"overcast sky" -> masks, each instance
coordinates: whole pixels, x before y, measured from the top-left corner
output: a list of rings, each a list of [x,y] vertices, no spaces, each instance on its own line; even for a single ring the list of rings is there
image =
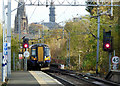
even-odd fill
[[[64,21],[68,21],[69,19],[73,19],[72,18],[77,16],[77,15],[81,16],[86,15],[89,13],[84,9],[87,7],[81,6],[77,6],[79,7],[73,6],[66,7],[64,6],[65,7],[61,6],[57,6],[55,10],[56,18],[56,22],[58,23]],[[41,6],[26,6],[26,13],[28,17],[28,20],[29,24],[33,22],[40,22],[44,20],[45,22],[49,22],[49,7]],[[11,8],[12,10],[16,8],[17,8],[18,4],[18,2],[15,2],[19,0],[11,0]],[[10,14],[12,14],[11,17],[11,22],[13,28],[14,24],[15,14],[17,13],[17,9],[16,11],[14,11]],[[0,20],[2,20],[2,0],[0,0]],[[77,0],[80,1],[81,4],[84,4],[86,0]],[[4,0],[6,5],[7,5],[7,0]],[[52,1],[56,1],[56,4],[58,0],[54,0]],[[71,2],[75,0],[69,0],[67,1],[71,1]],[[59,0],[61,2],[65,0]],[[45,0],[39,0],[42,1],[47,1]],[[37,0],[32,0],[35,1]],[[26,0],[28,1],[30,0]],[[6,11],[7,13],[7,10]]]

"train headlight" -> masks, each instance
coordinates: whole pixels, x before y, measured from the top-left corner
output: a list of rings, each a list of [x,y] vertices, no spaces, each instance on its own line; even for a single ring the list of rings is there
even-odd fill
[[[37,58],[32,57],[32,60],[37,60]]]
[[[33,60],[37,60],[35,57]]]
[[[50,57],[45,57],[45,61],[48,60],[50,60]]]

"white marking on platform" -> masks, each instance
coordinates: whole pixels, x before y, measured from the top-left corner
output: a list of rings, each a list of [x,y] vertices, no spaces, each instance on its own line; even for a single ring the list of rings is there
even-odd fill
[[[41,71],[29,71],[34,77],[36,79],[40,85],[44,85],[49,86],[50,85],[54,85],[54,84],[58,86],[64,86],[64,85],[52,77]]]

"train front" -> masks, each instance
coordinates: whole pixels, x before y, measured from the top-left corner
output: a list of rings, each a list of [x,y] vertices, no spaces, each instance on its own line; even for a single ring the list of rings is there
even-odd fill
[[[50,49],[47,45],[45,48],[44,46],[44,60],[45,66],[49,66],[51,61]]]

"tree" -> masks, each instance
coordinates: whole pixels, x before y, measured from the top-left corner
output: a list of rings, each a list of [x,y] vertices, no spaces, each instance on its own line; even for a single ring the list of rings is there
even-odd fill
[[[96,7],[93,6],[87,6],[86,9],[90,14],[91,15],[92,15],[95,13],[91,10],[94,10],[92,9]],[[89,5],[96,5],[97,3],[92,1],[88,1],[90,0],[86,1],[86,4]]]

